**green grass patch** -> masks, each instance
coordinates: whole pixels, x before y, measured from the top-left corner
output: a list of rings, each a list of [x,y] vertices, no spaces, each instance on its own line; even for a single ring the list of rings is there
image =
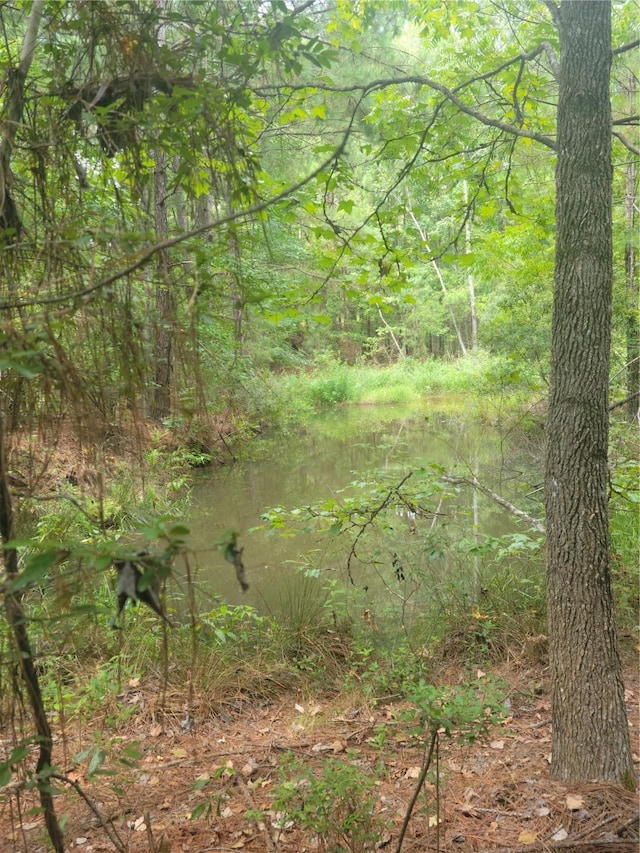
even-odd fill
[[[463,357],[449,361],[429,360],[422,363],[408,359],[386,367],[344,364],[326,357],[314,367],[298,373],[274,375],[269,380],[271,399],[276,401],[294,417],[315,410],[349,404],[372,405],[407,405],[418,404],[435,395],[464,395],[475,398],[491,393],[500,398],[531,394],[532,386],[524,375],[516,370],[502,357],[492,356],[480,350]]]

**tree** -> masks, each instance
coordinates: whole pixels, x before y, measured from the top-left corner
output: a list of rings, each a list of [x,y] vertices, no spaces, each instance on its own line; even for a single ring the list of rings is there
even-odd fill
[[[612,61],[610,3],[597,0],[544,0],[558,33],[551,35],[547,21],[525,33],[539,39],[537,46],[490,69],[474,69],[475,75],[444,84],[445,71],[373,81],[362,87],[371,91],[411,83],[437,94],[420,96],[430,123],[420,138],[420,147],[429,136],[429,155],[435,149],[433,128],[444,113],[453,129],[462,115],[486,126],[490,135],[489,156],[475,185],[480,192],[492,178],[490,165],[499,146],[506,150],[506,137],[532,141],[556,152],[556,247],[546,474],[548,598],[553,710],[552,774],[574,782],[605,780],[634,785],[621,664],[616,633],[609,550],[608,507],[608,390],[610,371],[612,292],[612,117],[609,92]],[[418,15],[446,32],[447,14],[463,32],[464,13],[478,10],[478,4],[462,2]],[[491,56],[502,37],[486,26],[480,36],[471,26],[467,43]],[[558,85],[557,135],[554,139],[549,95],[540,97],[540,77],[549,77],[547,67]],[[518,2],[505,5],[509,25],[533,24],[529,15],[520,16]],[[561,49],[560,65],[556,58],[554,41],[559,33]],[[532,65],[537,72],[528,77],[524,70]],[[617,131],[616,135],[629,150],[634,150]],[[507,182],[514,148],[510,146]],[[411,162],[419,166],[420,149]],[[618,47],[616,54],[638,45]],[[436,144],[447,143],[444,134]]]
[[[611,334],[612,274],[612,192],[610,80],[611,60],[611,3],[598,0],[563,0],[559,8],[548,3],[560,27],[561,45],[557,135],[556,197],[557,232],[546,472],[547,584],[553,720],[552,774],[568,781],[609,780],[633,784],[633,771],[612,594],[608,523],[608,393]]]

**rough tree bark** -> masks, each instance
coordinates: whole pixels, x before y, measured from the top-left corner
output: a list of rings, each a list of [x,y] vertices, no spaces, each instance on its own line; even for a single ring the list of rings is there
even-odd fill
[[[553,726],[551,774],[570,782],[613,781],[633,786],[633,772],[621,666],[615,628],[610,566],[608,520],[608,394],[612,292],[612,186],[610,80],[611,52],[611,9],[609,0],[563,0],[559,9],[561,52],[557,131],[556,204],[557,228],[547,455],[545,478],[547,529],[547,582]]]

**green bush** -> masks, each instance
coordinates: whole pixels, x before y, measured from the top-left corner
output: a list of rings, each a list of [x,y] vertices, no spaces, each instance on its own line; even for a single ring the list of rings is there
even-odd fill
[[[332,758],[325,759],[318,769],[288,753],[280,767],[281,782],[275,792],[273,807],[277,813],[277,828],[285,828],[291,824],[315,836],[319,853],[363,853],[374,848],[375,843],[382,837],[387,824],[380,814],[376,813],[376,777],[367,773],[357,766],[354,758],[345,761]]]

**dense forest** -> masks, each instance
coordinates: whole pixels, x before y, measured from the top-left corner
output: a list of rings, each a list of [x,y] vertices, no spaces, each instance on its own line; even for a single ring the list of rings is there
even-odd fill
[[[527,489],[506,498],[474,479],[439,470],[372,483],[358,504],[308,509],[308,520],[332,534],[369,535],[396,500],[414,510],[453,499],[460,488],[482,490],[546,540],[546,582],[541,582],[538,627],[547,641],[553,733],[551,776],[574,784],[599,780],[634,788],[636,779],[627,723],[619,630],[634,594],[633,559],[637,556],[637,426],[640,421],[640,340],[638,271],[638,3],[570,0],[129,0],[17,0],[0,5],[2,44],[0,106],[0,525],[3,547],[2,729],[6,729],[0,771],[9,804],[25,784],[37,793],[50,843],[61,852],[66,842],[54,808],[56,785],[80,785],[59,769],[52,728],[81,712],[82,669],[98,665],[107,681],[148,642],[148,669],[166,692],[172,663],[195,691],[197,646],[240,636],[255,651],[265,624],[246,607],[206,624],[187,591],[189,622],[172,630],[159,589],[172,581],[176,561],[189,572],[188,486],[191,468],[229,463],[264,430],[291,430],[318,407],[370,401],[394,403],[442,392],[503,400],[508,413],[539,432],[541,486],[537,504],[516,505]],[[128,599],[148,604],[164,638],[156,650],[141,631],[113,652],[114,634],[104,615],[117,597],[119,615]],[[442,694],[417,699],[431,736],[464,724],[443,722]],[[237,533],[214,543],[247,586]],[[401,671],[405,698],[425,674],[423,655]],[[101,742],[91,752],[89,776],[99,772],[109,752]],[[372,836],[347,845],[324,850],[371,850]],[[59,670],[63,659],[76,688],[68,690]],[[295,670],[301,636],[290,633]],[[105,827],[112,849],[129,850]],[[478,613],[480,586],[466,611]],[[362,642],[351,636],[353,646],[365,661]]]

